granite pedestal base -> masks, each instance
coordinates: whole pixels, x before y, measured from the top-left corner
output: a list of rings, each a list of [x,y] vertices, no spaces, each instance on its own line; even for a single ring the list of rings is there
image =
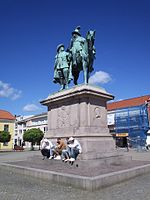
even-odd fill
[[[108,159],[112,160],[117,161],[118,154],[115,149],[115,143],[112,137],[109,132],[107,124],[107,114],[106,105],[107,101],[111,100],[115,97],[110,94],[104,89],[98,87],[94,87],[89,85],[80,85],[82,86],[77,86],[70,89],[64,90],[48,96],[45,100],[41,101],[41,104],[47,106],[48,110],[48,131],[45,136],[50,139],[56,141],[56,137],[60,137],[64,138],[72,136],[76,138],[80,141],[83,151],[81,155],[81,160],[88,160],[103,159],[108,161]]]

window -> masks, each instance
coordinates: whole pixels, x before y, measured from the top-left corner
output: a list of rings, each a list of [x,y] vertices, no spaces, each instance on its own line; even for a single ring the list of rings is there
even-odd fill
[[[15,139],[14,142],[14,146],[18,145],[17,144],[17,139]]]
[[[4,142],[3,145],[4,146],[8,146],[8,142]]]
[[[9,132],[9,125],[8,124],[4,124],[4,131]]]
[[[48,127],[46,127],[48,126],[44,127],[44,133],[48,131]]]

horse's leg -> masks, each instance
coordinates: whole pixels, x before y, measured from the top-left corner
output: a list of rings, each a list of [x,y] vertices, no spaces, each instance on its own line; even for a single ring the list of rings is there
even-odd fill
[[[84,79],[84,83],[87,84],[88,84],[88,71],[87,62],[83,61],[83,67]]]
[[[72,75],[73,73],[74,80],[74,84],[77,85],[78,84],[77,81],[79,77],[79,69],[78,71],[77,66],[73,66]]]
[[[87,72],[87,85],[89,81],[90,72],[89,74],[88,66],[86,70]]]
[[[78,85],[77,81],[79,77],[79,71],[76,71],[75,75],[74,76],[74,84],[77,85]]]

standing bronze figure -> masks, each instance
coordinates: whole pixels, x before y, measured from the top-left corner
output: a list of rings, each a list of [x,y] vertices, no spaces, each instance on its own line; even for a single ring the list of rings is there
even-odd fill
[[[57,46],[57,55],[55,57],[54,75],[54,79],[53,82],[55,83],[59,83],[61,85],[61,89],[59,90],[67,89],[68,87],[68,85],[72,79],[71,61],[71,57],[70,53],[66,52],[65,49],[64,45],[62,44],[61,44]]]

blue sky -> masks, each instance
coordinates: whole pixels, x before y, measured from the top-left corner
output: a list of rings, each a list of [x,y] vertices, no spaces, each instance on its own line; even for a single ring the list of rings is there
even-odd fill
[[[8,111],[15,115],[28,115],[41,113],[47,111],[46,107],[42,106],[39,102],[44,99],[50,94],[58,91],[60,87],[52,82],[53,78],[54,59],[56,52],[56,46],[60,43],[64,43],[67,49],[69,45],[72,31],[79,25],[81,26],[81,33],[84,38],[88,29],[96,30],[96,38],[95,42],[96,52],[96,59],[94,63],[94,72],[90,75],[95,84],[106,89],[107,91],[115,96],[115,101],[150,94],[150,0],[95,0],[91,1],[85,0],[78,0],[74,1],[66,0],[61,1],[41,0],[0,0],[0,108]],[[80,73],[79,83],[83,83],[83,73]],[[72,87],[73,83],[69,85]]]

